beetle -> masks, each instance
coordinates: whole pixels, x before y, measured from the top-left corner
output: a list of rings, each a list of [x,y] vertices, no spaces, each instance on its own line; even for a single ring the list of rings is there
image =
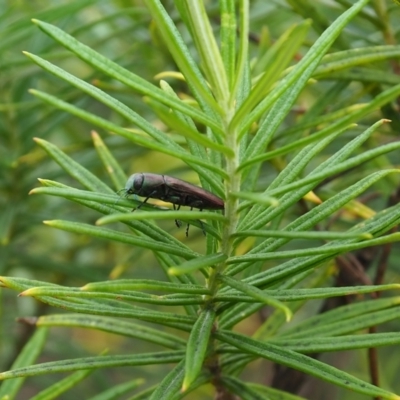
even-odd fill
[[[198,208],[201,212],[203,209],[218,210],[224,210],[224,201],[214,194],[204,189],[177,178],[171,177],[166,175],[162,175],[142,172],[131,175],[127,181],[124,190],[127,196],[134,194],[146,198],[136,209],[138,209],[151,198],[159,199],[173,204],[174,209],[179,210],[180,206],[188,206],[192,208]],[[186,236],[188,236],[189,224],[186,230]],[[178,228],[181,224],[176,220]]]

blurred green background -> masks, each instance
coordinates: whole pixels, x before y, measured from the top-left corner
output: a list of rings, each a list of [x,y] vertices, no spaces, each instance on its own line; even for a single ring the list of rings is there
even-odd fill
[[[30,190],[39,185],[37,178],[48,178],[75,185],[63,172],[33,141],[34,137],[43,138],[59,146],[77,161],[101,178],[109,179],[93,146],[91,135],[92,126],[67,114],[46,106],[28,93],[29,88],[38,88],[123,125],[121,119],[99,103],[41,70],[22,54],[24,50],[40,55],[84,80],[91,81],[98,80],[100,85],[108,86],[108,90],[142,115],[154,119],[140,97],[112,83],[55,43],[30,22],[33,17],[54,24],[70,33],[79,40],[127,68],[150,80],[163,69],[173,67],[170,59],[153,41],[149,31],[150,19],[146,9],[139,2],[77,1],[61,1],[0,1],[0,32],[1,38],[0,75],[1,98],[0,141],[0,208],[0,275],[18,276],[77,286],[89,281],[106,280],[115,267],[129,268],[129,273],[146,277],[161,274],[155,264],[154,259],[143,254],[133,270],[130,260],[132,254],[128,247],[50,229],[42,224],[43,220],[56,218],[79,219],[93,223],[99,217],[94,212],[57,198],[28,195]],[[125,349],[139,346],[142,351],[152,351],[147,343],[125,343],[115,336],[95,331],[57,328],[52,330],[43,357],[38,361],[47,361],[99,353],[108,348],[113,353],[123,353]],[[7,370],[32,332],[28,325],[16,322],[17,317],[36,316],[49,312],[46,306],[30,299],[19,299],[11,291],[1,290],[0,357],[0,370]],[[87,398],[117,383],[130,379],[135,375],[143,377],[154,383],[166,372],[167,366],[154,367],[152,371],[144,367],[140,372],[127,369],[100,371],[61,398]],[[162,169],[164,165],[161,157],[148,159],[143,149],[128,145],[124,139],[101,132],[104,139],[128,174],[143,165],[145,169]],[[49,375],[27,381],[19,398],[28,399],[35,393],[62,377]]]
[[[54,24],[105,56],[154,83],[157,73],[177,69],[156,32],[146,9],[141,1],[62,1],[11,1],[0,0],[0,228],[0,275],[17,276],[74,286],[118,276],[155,279],[164,275],[155,260],[143,252],[121,245],[58,231],[42,225],[42,220],[65,219],[92,223],[99,217],[95,212],[55,197],[29,196],[29,191],[38,185],[37,178],[47,178],[76,186],[63,172],[33,141],[34,137],[43,138],[59,146],[74,159],[111,185],[94,148],[91,136],[93,126],[61,111],[48,107],[28,93],[29,88],[40,89],[122,125],[126,122],[91,98],[40,69],[22,54],[24,50],[37,54],[86,81],[95,83],[155,124],[161,124],[141,97],[93,70],[40,31],[30,20],[34,18]],[[255,57],[261,32],[268,28],[270,39],[275,40],[289,25],[311,17],[314,22],[313,41],[323,30],[350,2],[318,1],[309,9],[297,8],[294,1],[252,1],[251,42]],[[114,355],[137,348],[141,351],[159,351],[146,343],[117,337],[95,331],[57,328],[52,329],[41,362],[97,354],[108,348]],[[0,369],[7,370],[31,334],[31,329],[27,324],[15,322],[18,317],[35,316],[54,311],[31,299],[17,298],[13,291],[0,290]],[[194,174],[176,160],[129,144],[124,139],[105,132],[98,132],[128,174],[140,171],[163,172],[186,179],[196,179]],[[87,398],[117,383],[136,377],[144,377],[149,385],[158,382],[169,369],[165,366],[137,369],[99,370],[61,399]],[[339,49],[357,47],[369,44],[387,44],[387,32],[376,30],[368,21],[368,14],[358,17],[335,44]],[[386,364],[381,366],[382,376],[396,392],[400,393],[400,383],[396,379],[399,363],[398,357],[390,347],[378,350]],[[329,354],[323,358],[337,365],[344,364],[351,373],[364,379],[365,361],[361,353]],[[307,396],[313,399],[357,399],[363,396],[341,392],[319,381],[313,381]],[[52,374],[26,381],[19,399],[25,399],[59,379]],[[331,82],[309,87],[299,100],[298,113],[310,107]],[[383,116],[393,118],[392,131],[375,139],[385,142],[394,135],[400,124],[400,117],[391,106],[370,117],[372,122]],[[400,269],[400,247],[396,245],[391,256],[388,282],[398,281]],[[246,373],[250,379],[265,381],[268,376],[268,364],[256,361]],[[255,315],[240,326],[242,331],[252,333],[259,322]],[[208,1],[210,17],[218,24],[218,2]],[[388,0],[392,21],[400,21],[400,8]],[[202,246],[200,230],[192,229],[191,238],[194,247]],[[347,95],[361,102],[360,90],[349,85]],[[172,1],[163,1],[175,21],[179,18]],[[374,82],[365,84],[364,97],[374,96]],[[380,187],[383,196],[380,201],[385,202],[394,188]],[[174,90],[187,92],[186,84],[176,80]],[[209,388],[204,387],[193,398],[207,398]],[[161,222],[164,229],[173,231],[177,228],[168,222]],[[296,122],[297,115],[295,111],[287,122],[289,127]],[[399,34],[398,24],[393,22],[393,37]],[[183,239],[185,234],[182,228],[174,234]],[[392,323],[390,329],[394,331],[400,328]],[[391,155],[394,162],[398,164],[398,157]]]

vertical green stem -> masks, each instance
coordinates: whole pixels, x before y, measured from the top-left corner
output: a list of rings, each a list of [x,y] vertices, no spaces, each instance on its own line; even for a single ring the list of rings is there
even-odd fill
[[[238,221],[238,207],[239,203],[237,198],[228,195],[232,192],[240,192],[240,172],[236,172],[239,165],[239,146],[237,140],[237,131],[231,132],[227,130],[225,145],[234,151],[234,157],[226,157],[226,171],[229,177],[225,182],[225,195],[226,199],[225,204],[225,215],[228,221],[224,228],[222,237],[221,250],[223,254],[231,255],[232,251],[232,244],[231,235],[235,232]],[[218,282],[216,278],[218,274],[223,271],[225,264],[221,263],[210,271],[208,286],[211,292],[211,297],[214,296],[218,288]],[[226,122],[226,126],[228,126],[234,113],[233,109],[232,111],[227,113],[229,117]]]
[[[233,151],[233,156],[225,156],[225,166],[228,177],[225,181],[225,208],[224,213],[228,221],[224,227],[220,249],[222,253],[229,256],[233,252],[231,235],[236,231],[238,223],[238,211],[239,201],[236,197],[230,196],[230,193],[240,191],[241,181],[241,172],[237,172],[240,159],[240,145],[238,139],[238,130],[234,128],[229,128],[236,111],[237,94],[243,79],[244,69],[248,54],[248,49],[247,45],[248,37],[248,12],[249,4],[248,0],[240,0],[241,22],[241,41],[239,59],[236,66],[234,57],[224,56],[225,66],[228,72],[230,92],[223,93],[225,96],[218,97],[219,104],[223,111],[223,121],[225,128],[225,146]],[[224,397],[228,395],[224,386],[219,380],[221,366],[220,365],[219,356],[216,352],[216,339],[211,339],[208,344],[209,357],[207,363],[210,371],[214,376],[214,383],[217,393],[217,397]],[[224,271],[226,265],[221,263],[210,269],[207,285],[211,293],[208,298],[211,300],[215,297],[219,286],[218,275]],[[234,11],[234,3],[230,1],[230,7],[226,7],[226,10]],[[235,15],[230,15],[228,19],[232,23],[235,19]],[[237,53],[233,50],[226,49],[228,54],[231,55]],[[227,35],[232,34],[232,27],[227,27]],[[235,46],[235,41],[231,40],[228,45]],[[213,324],[216,329],[217,319]]]
[[[235,79],[230,93],[228,93],[229,102],[220,105],[224,112],[225,138],[225,146],[233,150],[234,155],[231,157],[227,156],[225,160],[226,171],[229,177],[225,182],[225,215],[228,221],[224,228],[221,249],[222,253],[228,255],[232,255],[232,243],[231,236],[236,230],[238,222],[238,207],[239,203],[238,199],[230,196],[230,192],[240,192],[241,172],[237,172],[240,158],[240,146],[238,138],[239,134],[237,128],[230,128],[233,120],[236,114],[237,100],[239,90],[243,82],[245,68],[248,58],[249,11],[249,0],[239,0],[240,22],[240,26],[239,33],[240,37],[239,46],[239,53],[235,64],[235,60],[231,59],[232,65],[228,66],[228,70],[235,70]],[[222,263],[210,271],[210,276],[208,282],[208,287],[211,292],[211,297],[214,296],[218,288],[217,275],[224,270],[225,264]],[[234,20],[234,16],[230,16],[230,20]],[[235,45],[233,40],[230,45]],[[229,7],[223,8],[227,11]],[[228,58],[225,58],[226,63]]]
[[[226,157],[226,170],[229,177],[225,182],[225,215],[228,221],[224,228],[222,237],[221,250],[225,255],[231,255],[232,251],[232,244],[231,235],[235,232],[238,221],[238,208],[239,202],[236,197],[228,196],[232,192],[238,192],[240,189],[240,172],[236,172],[239,164],[239,145],[237,139],[237,131],[230,131],[227,127],[226,133],[225,145],[234,151],[234,157]],[[208,344],[209,356],[206,364],[213,375],[214,373],[214,383],[217,394],[221,398],[227,395],[226,390],[219,380],[221,369],[219,356],[216,352],[216,339],[214,338]],[[209,296],[210,300],[215,296],[218,290],[219,283],[217,278],[219,273],[223,271],[225,267],[225,263],[221,263],[214,268],[211,268],[209,278],[207,283],[211,293]],[[228,127],[234,113],[234,107],[226,115],[230,117],[225,118],[225,126]],[[215,329],[217,325],[217,319],[214,323]]]

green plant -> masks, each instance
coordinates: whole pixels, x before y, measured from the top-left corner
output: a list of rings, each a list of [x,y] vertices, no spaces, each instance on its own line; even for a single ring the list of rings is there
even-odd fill
[[[341,98],[346,87],[340,80],[317,101],[294,127],[278,130],[287,120],[298,97],[312,80],[319,81],[351,72],[367,63],[398,57],[400,52],[398,45],[337,51],[325,56],[343,29],[369,1],[361,0],[344,12],[330,25],[320,16],[321,35],[298,62],[291,66],[293,58],[300,54],[310,27],[309,20],[292,26],[272,45],[261,39],[254,64],[249,59],[249,1],[240,0],[238,18],[233,0],[221,1],[220,49],[202,2],[176,2],[176,6],[197,52],[201,67],[196,63],[172,19],[157,0],[147,0],[146,4],[161,37],[177,65],[193,97],[184,102],[167,82],[161,80],[159,88],[89,48],[61,30],[45,22],[34,21],[44,32],[106,76],[145,96],[148,104],[169,129],[164,132],[117,99],[38,56],[27,53],[29,58],[44,69],[107,106],[122,117],[127,126],[110,121],[52,95],[36,90],[30,92],[48,104],[79,117],[91,124],[125,138],[134,144],[174,158],[197,173],[202,186],[225,199],[225,212],[165,211],[146,204],[140,212],[130,213],[139,200],[116,199],[115,191],[124,187],[127,178],[120,164],[97,133],[93,133],[94,144],[114,186],[110,187],[56,146],[42,139],[35,140],[63,169],[87,190],[81,190],[53,181],[41,179],[43,187],[32,190],[33,194],[46,194],[71,200],[105,215],[94,224],[61,220],[46,221],[46,225],[77,234],[97,237],[151,251],[169,280],[123,279],[89,283],[80,289],[22,278],[1,277],[1,285],[20,291],[50,305],[77,313],[43,316],[34,321],[37,326],[79,326],[142,339],[166,347],[167,351],[122,355],[107,355],[32,365],[37,349],[45,343],[46,329],[40,328],[12,370],[0,374],[0,379],[25,377],[52,372],[76,371],[73,375],[57,384],[61,393],[84,378],[96,368],[174,363],[175,367],[157,386],[146,389],[134,398],[181,398],[211,381],[220,398],[296,398],[288,393],[241,379],[239,375],[253,360],[262,358],[301,371],[342,387],[370,396],[395,399],[400,397],[305,354],[398,344],[400,339],[395,333],[361,334],[357,332],[397,318],[399,297],[361,301],[310,317],[288,328],[286,323],[311,300],[397,289],[397,284],[344,287],[330,287],[333,263],[348,252],[399,241],[399,234],[391,231],[400,221],[400,205],[383,207],[376,214],[369,208],[360,211],[359,196],[381,181],[398,185],[398,169],[392,168],[386,153],[400,149],[400,142],[362,148],[374,134],[385,131],[385,118],[360,131],[354,124],[400,96],[400,84],[382,90],[366,103],[356,105]],[[159,227],[153,220],[188,220],[198,226],[197,218],[206,219],[206,252],[196,251]],[[251,336],[234,332],[233,328],[267,305],[274,310]],[[105,228],[100,225],[123,221],[128,231]],[[133,305],[137,303],[175,307],[174,312]],[[135,319],[173,330],[165,332],[128,320]],[[327,241],[322,245],[307,247],[296,239]],[[331,222],[346,209],[350,217]],[[308,207],[301,216],[294,207],[298,204]],[[326,106],[335,101],[339,105],[326,113]],[[7,395],[10,386],[1,386],[0,395]],[[135,380],[125,386],[130,389],[140,383]],[[340,231],[328,229],[332,222]],[[372,163],[380,155],[381,165]],[[370,70],[361,75],[367,80]],[[346,46],[342,37],[339,46]]]

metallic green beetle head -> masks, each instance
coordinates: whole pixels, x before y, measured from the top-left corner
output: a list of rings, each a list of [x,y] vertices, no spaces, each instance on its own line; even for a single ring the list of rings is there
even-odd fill
[[[139,194],[140,191],[143,185],[144,179],[144,174],[142,173],[136,173],[132,175],[131,175],[127,181],[124,189],[127,195],[135,194]]]

